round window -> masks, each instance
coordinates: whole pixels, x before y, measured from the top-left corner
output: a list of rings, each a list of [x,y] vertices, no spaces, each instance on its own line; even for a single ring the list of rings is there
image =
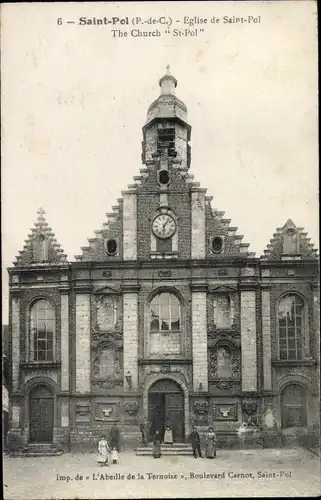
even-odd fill
[[[106,243],[106,251],[108,255],[115,255],[117,251],[117,243],[115,239],[108,239]]]
[[[219,253],[222,251],[223,245],[223,239],[220,237],[214,237],[212,240],[212,251],[215,253]]]
[[[159,182],[164,185],[167,185],[169,182],[169,172],[167,170],[163,170],[159,172]]]

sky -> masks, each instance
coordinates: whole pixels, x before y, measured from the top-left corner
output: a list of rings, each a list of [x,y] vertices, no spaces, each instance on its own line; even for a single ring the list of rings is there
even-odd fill
[[[192,160],[190,171],[213,198],[212,207],[223,211],[250,245],[249,250],[260,256],[276,229],[291,218],[297,226],[303,226],[314,244],[318,245],[318,179],[316,6],[314,2],[273,2],[269,3],[193,2],[124,3],[120,4],[89,3],[75,4],[5,4],[2,8],[2,233],[3,324],[7,324],[8,304],[7,267],[11,266],[36,220],[38,207],[44,207],[49,225],[71,261],[106,220],[106,215],[142,167],[141,156],[142,131],[148,106],[160,94],[158,82],[168,63],[178,82],[176,94],[187,105],[189,122],[192,127]],[[161,16],[172,20],[171,33],[166,35],[164,25],[146,23],[137,27],[143,31],[160,29],[161,37],[131,37],[132,26],[116,26],[128,32],[128,37],[112,38],[111,26],[78,26],[78,18],[89,18],[107,17],[157,19]],[[260,17],[259,23],[223,23],[223,16]],[[183,17],[207,17],[208,24],[189,27]],[[173,36],[174,27],[184,30],[184,36]],[[213,16],[220,19],[220,23],[209,23]],[[191,32],[196,27],[199,31],[192,37]],[[76,24],[67,24],[66,20],[74,20]],[[56,22],[62,17],[62,26]]]

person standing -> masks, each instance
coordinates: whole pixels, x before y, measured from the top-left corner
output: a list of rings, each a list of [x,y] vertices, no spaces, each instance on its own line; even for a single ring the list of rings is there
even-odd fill
[[[209,427],[208,433],[206,434],[205,445],[206,452],[206,456],[208,459],[212,459],[217,456],[216,455],[216,436],[212,427]]]
[[[140,426],[140,428],[142,436],[142,445],[146,445],[148,444],[149,434],[149,430],[150,426],[148,421],[147,420],[145,416]]]
[[[165,444],[173,444],[173,434],[171,422],[167,419],[166,423],[165,424],[164,441]]]
[[[200,444],[200,437],[198,432],[196,426],[193,426],[192,433],[191,431],[190,437],[192,445],[193,453],[193,454],[196,459],[199,455],[200,458],[202,458],[202,454]]]
[[[161,456],[161,438],[160,431],[158,430],[156,430],[153,440],[153,457],[156,458],[160,458]]]
[[[99,452],[98,460],[98,464],[99,462],[101,466],[108,466],[108,459],[110,451],[110,449],[107,441],[104,436],[102,436],[98,444],[98,454]]]
[[[120,433],[118,428],[116,424],[113,424],[113,425],[110,432],[110,444],[112,449],[115,448],[116,448],[117,452],[121,451],[119,449]]]

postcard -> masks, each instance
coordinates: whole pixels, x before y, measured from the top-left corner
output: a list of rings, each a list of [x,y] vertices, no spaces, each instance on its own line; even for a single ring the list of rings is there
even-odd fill
[[[320,323],[318,229],[317,9],[314,1],[280,2],[163,2],[2,3],[1,57],[2,61],[2,345],[3,491],[7,500],[171,498],[216,498],[320,496]]]

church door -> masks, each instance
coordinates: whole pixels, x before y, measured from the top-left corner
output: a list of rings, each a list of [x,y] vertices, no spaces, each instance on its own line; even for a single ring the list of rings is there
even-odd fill
[[[166,420],[168,419],[171,423],[173,431],[173,436],[174,442],[184,442],[184,396],[181,387],[175,382],[171,380],[165,379],[157,382],[150,388],[148,400],[148,416],[151,427],[151,438],[157,429],[161,432],[162,439],[164,434]]]
[[[54,403],[52,391],[45,386],[38,386],[30,393],[30,414],[29,412],[30,420],[30,442],[41,443],[51,443],[53,438]]]
[[[307,424],[307,419],[306,400],[305,393],[304,389],[300,386],[295,384],[291,384],[286,387],[282,393],[281,397],[282,405],[282,425],[283,429],[294,427],[305,427]]]

